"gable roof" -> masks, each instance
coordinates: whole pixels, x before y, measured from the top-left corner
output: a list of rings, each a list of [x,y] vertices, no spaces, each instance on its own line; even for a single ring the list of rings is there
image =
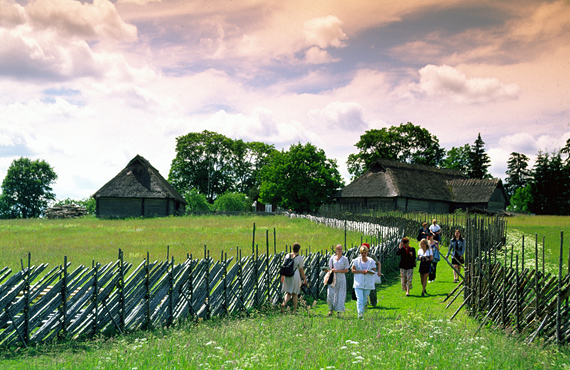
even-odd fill
[[[139,155],[137,155],[130,161],[124,169],[111,180],[98,190],[93,196],[95,198],[101,197],[122,198],[173,198],[184,204],[188,204],[178,191],[175,190],[146,159]]]
[[[501,190],[505,199],[509,200],[500,179],[455,179],[448,181],[449,185],[453,194],[453,201],[457,203],[487,203],[497,188]]]
[[[383,159],[378,161],[366,172],[347,186],[335,194],[335,197],[342,197],[373,198],[380,197],[384,198],[397,197],[444,201],[451,201],[453,197],[451,189],[447,184],[447,180],[463,179],[464,175],[460,171],[447,169],[443,169],[430,166],[404,163],[396,161]]]

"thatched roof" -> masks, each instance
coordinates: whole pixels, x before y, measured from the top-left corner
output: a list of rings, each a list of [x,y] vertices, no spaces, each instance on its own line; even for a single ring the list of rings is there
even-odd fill
[[[500,179],[456,179],[448,181],[448,183],[451,188],[453,195],[453,201],[457,203],[487,203],[498,186],[504,194],[505,199],[508,199],[501,181]]]
[[[96,198],[100,197],[121,198],[173,198],[186,205],[187,203],[180,193],[174,189],[146,159],[139,155],[136,155],[123,170],[96,192],[92,197]]]
[[[456,179],[463,179],[464,175],[459,171],[405,163],[389,160],[379,160],[365,173],[350,184],[335,194],[335,197],[366,198],[380,198],[403,197],[415,199],[446,201],[451,201],[453,197],[450,188],[445,181]]]

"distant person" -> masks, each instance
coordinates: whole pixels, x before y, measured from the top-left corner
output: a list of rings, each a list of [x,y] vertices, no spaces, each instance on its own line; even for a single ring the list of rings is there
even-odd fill
[[[416,252],[414,248],[410,247],[408,238],[404,237],[401,241],[397,250],[396,255],[400,255],[400,261],[399,265],[402,289],[406,292],[406,296],[409,296],[409,292],[412,288],[413,274],[413,270],[416,265]]]
[[[456,270],[453,271],[454,277],[454,283],[458,283],[459,279],[459,275],[458,272],[461,273],[461,266],[464,265],[465,241],[461,234],[460,230],[456,230],[453,237],[450,242],[450,245],[448,250],[447,257],[452,256],[452,264]]]
[[[353,259],[351,269],[354,276],[354,282],[353,286],[357,299],[357,306],[358,318],[362,319],[366,304],[367,304],[369,294],[371,290],[375,289],[374,280],[374,275],[376,272],[376,265],[375,261],[368,257],[369,249],[365,246],[361,246],[359,250],[360,252],[360,257]]]
[[[281,312],[284,312],[287,302],[292,298],[293,306],[293,313],[295,313],[298,305],[298,296],[300,292],[302,283],[307,285],[307,280],[304,271],[304,264],[303,257],[299,255],[299,252],[301,247],[299,243],[294,243],[292,247],[293,252],[287,255],[286,258],[293,258],[293,266],[295,270],[293,276],[282,276],[282,292],[285,293],[284,301],[281,306]]]
[[[347,288],[346,283],[346,278],[345,274],[348,273],[350,265],[347,257],[343,256],[343,246],[339,243],[335,248],[335,255],[331,256],[328,262],[328,267],[330,271],[335,274],[335,282],[334,287],[328,284],[327,293],[327,301],[329,309],[328,316],[332,316],[333,312],[341,313],[345,311],[345,305]]]
[[[435,219],[432,220],[432,225],[430,225],[429,229],[434,235],[434,239],[439,242],[441,242],[441,227],[437,224],[437,220]]]
[[[430,233],[427,222],[423,222],[421,227],[418,233],[417,240],[418,242],[422,240],[423,239],[427,238],[427,234]]]
[[[371,251],[371,249],[369,243],[363,243],[362,245],[368,248],[369,250],[368,257],[374,260],[376,264],[376,270],[377,270],[376,274],[381,277],[381,266],[379,261],[377,257]],[[374,289],[371,290],[369,296],[370,305],[374,307],[377,305],[377,296],[376,285],[375,283]]]
[[[433,260],[431,266],[431,268],[429,274],[429,279],[428,281],[429,283],[433,282],[436,278],[436,273],[437,265],[441,258],[440,255],[440,251],[439,244],[434,238],[433,234],[430,231],[427,238],[429,247],[432,251],[433,255]]]
[[[420,241],[420,247],[418,250],[418,259],[420,262],[419,271],[421,280],[422,288],[423,288],[421,296],[427,295],[427,289],[426,291],[427,285],[428,277],[433,259],[433,252],[429,247],[427,238]]]

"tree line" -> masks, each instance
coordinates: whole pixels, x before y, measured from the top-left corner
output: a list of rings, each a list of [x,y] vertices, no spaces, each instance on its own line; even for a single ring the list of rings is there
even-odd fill
[[[309,143],[291,145],[288,149],[277,150],[274,145],[256,141],[250,142],[232,139],[218,133],[206,130],[187,134],[176,138],[176,155],[171,164],[167,180],[188,202],[187,212],[222,211],[248,211],[254,201],[300,212],[316,212],[323,203],[330,202],[334,193],[345,185],[335,160],[328,158],[323,150]],[[446,150],[440,146],[438,138],[426,129],[408,122],[396,126],[366,131],[355,145],[357,152],[348,156],[347,168],[352,180],[360,176],[378,159],[388,159],[457,170],[469,178],[489,178],[490,160],[480,133],[472,144],[466,144]],[[533,169],[528,168],[529,158],[523,154],[511,152],[504,189],[511,198],[510,209],[517,212],[530,212],[540,214],[570,214],[570,138],[565,147],[551,153],[539,152],[537,161]],[[41,217],[48,204],[57,201],[50,186],[58,177],[46,161],[21,158],[13,161],[3,182],[0,198],[0,218]],[[75,201],[68,199],[57,203],[79,203],[94,211],[94,201],[90,199]]]

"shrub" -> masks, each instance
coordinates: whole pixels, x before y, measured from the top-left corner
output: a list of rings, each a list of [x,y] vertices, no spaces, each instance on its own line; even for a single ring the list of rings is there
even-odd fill
[[[249,211],[251,208],[251,202],[245,194],[239,193],[226,192],[217,198],[214,203],[214,208],[216,211],[235,212],[240,212]]]

